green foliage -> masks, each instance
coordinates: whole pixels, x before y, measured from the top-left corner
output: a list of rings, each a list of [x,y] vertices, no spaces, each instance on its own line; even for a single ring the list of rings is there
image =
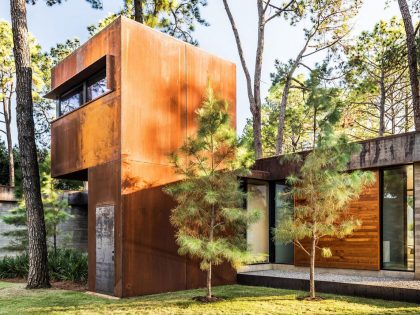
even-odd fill
[[[349,143],[345,136],[337,136],[333,134],[325,134],[318,140],[316,148],[306,156],[299,174],[288,177],[287,182],[292,188],[287,194],[297,201],[294,206],[285,202],[285,216],[279,220],[278,227],[274,229],[275,239],[285,243],[295,242],[299,245],[301,240],[305,238],[314,239],[317,246],[320,239],[325,236],[337,237],[341,238],[352,233],[354,229],[360,226],[361,222],[356,218],[347,216],[347,207],[350,201],[357,199],[364,188],[372,184],[375,180],[373,173],[362,171],[345,172],[351,156],[360,150],[360,145],[353,143]],[[331,254],[328,248],[324,248],[323,252],[327,257]]]
[[[313,148],[315,142],[318,135],[333,129],[340,121],[342,112],[345,105],[343,92],[340,87],[328,86],[325,79],[330,75],[332,70],[328,67],[326,61],[313,69],[306,79],[304,75],[300,75],[295,78],[288,97],[288,105],[286,109],[286,120],[284,138],[283,152],[287,153]],[[264,155],[271,156],[275,154],[275,141],[277,132],[279,117],[279,105],[282,98],[284,83],[273,78],[273,84],[270,89],[268,97],[262,107],[262,139]],[[248,121],[245,127],[242,138],[245,143],[251,148],[253,139],[252,128],[252,121]]]
[[[207,6],[207,0],[147,0],[143,0],[143,16],[144,24],[150,27],[155,28],[163,32],[194,45],[198,45],[198,41],[193,38],[192,34],[195,30],[196,24],[207,26],[209,25],[201,15],[200,8]],[[92,36],[114,21],[118,16],[124,16],[134,20],[134,5],[133,0],[124,0],[124,7],[120,12],[110,14],[96,25],[92,25],[88,27],[88,31]]]
[[[176,241],[179,246],[179,254],[199,259],[201,270],[211,271],[211,267],[226,261],[236,268],[243,263],[256,260],[248,251],[245,237],[247,225],[259,219],[259,210],[247,211],[242,208],[246,195],[241,191],[238,176],[248,174],[247,168],[252,162],[249,158],[249,153],[243,148],[239,144],[228,113],[228,104],[216,97],[213,90],[209,87],[207,91],[207,95],[201,107],[196,111],[198,128],[196,137],[191,137],[182,145],[180,149],[171,155],[171,162],[177,174],[181,176],[182,180],[165,188],[165,192],[174,198],[178,204],[172,211],[170,220],[176,231]]]
[[[7,149],[4,142],[0,140],[0,185],[7,185],[8,183],[9,173],[8,158]]]
[[[368,138],[376,136],[410,131],[413,127],[411,98],[407,68],[407,55],[404,26],[402,21],[394,17],[389,22],[381,21],[374,26],[373,30],[363,32],[356,38],[355,43],[346,49],[346,56],[348,60],[346,67],[346,84],[349,90],[346,122],[348,133],[358,138]]]
[[[70,249],[57,249],[57,251],[51,250],[48,253],[48,262],[49,274],[52,280],[61,281],[70,281],[86,283],[88,270],[87,254],[82,252]],[[12,258],[7,256],[0,260],[0,278],[26,278],[28,274],[29,264],[29,258],[27,253],[23,253]]]
[[[44,207],[44,215],[46,227],[47,238],[51,239],[51,244],[56,251],[57,248],[56,239],[59,233],[57,228],[59,224],[64,222],[72,216],[65,210],[69,207],[67,201],[60,190],[57,190],[54,184],[55,180],[50,177],[48,173],[41,173],[41,184],[42,200]],[[1,233],[6,236],[12,239],[9,245],[3,249],[14,251],[26,251],[28,244],[28,238],[26,226],[27,218],[25,203],[23,199],[19,202],[19,207],[10,210],[9,212],[10,213],[0,218],[7,224],[14,225],[17,229]]]

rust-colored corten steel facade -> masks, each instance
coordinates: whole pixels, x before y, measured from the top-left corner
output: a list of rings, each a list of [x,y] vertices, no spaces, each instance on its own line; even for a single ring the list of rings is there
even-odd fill
[[[174,237],[174,231],[169,222],[170,209],[174,206],[173,200],[162,192],[162,186],[177,180],[169,163],[167,155],[179,147],[187,137],[193,135],[196,129],[194,113],[201,103],[209,81],[219,97],[229,101],[229,108],[235,124],[236,86],[235,65],[205,52],[198,48],[177,40],[126,18],[119,18],[70,55],[52,70],[52,91],[46,96],[57,99],[79,85],[81,91],[60,101],[62,108],[79,97],[85,100],[83,105],[62,115],[52,123],[52,176],[58,178],[81,179],[89,182],[89,215],[88,219],[89,249],[89,290],[106,292],[121,297],[147,294],[199,287],[205,285],[205,275],[198,269],[198,264],[178,255]],[[89,78],[102,71],[106,80],[106,86],[102,86],[102,95],[89,101],[85,93],[97,93],[89,90]],[[215,284],[235,282],[236,275],[228,266],[221,266],[215,273]]]

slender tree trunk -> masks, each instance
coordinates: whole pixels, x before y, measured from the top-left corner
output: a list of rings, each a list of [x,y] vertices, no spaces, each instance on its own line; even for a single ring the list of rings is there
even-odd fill
[[[243,71],[244,72],[247,84],[247,91],[250,108],[253,118],[253,127],[254,147],[256,158],[261,158],[263,155],[261,135],[261,104],[260,87],[264,42],[264,26],[265,24],[263,12],[261,8],[263,0],[258,0],[258,9],[259,15],[258,34],[256,60],[254,78],[254,89],[251,78],[245,59],[241,41],[238,30],[227,0],[223,0],[225,10],[229,19],[234,36]]]
[[[28,36],[26,13],[26,4],[25,0],[11,0],[10,3],[14,48],[13,46],[16,70],[16,105],[18,134],[18,138],[21,157],[21,164],[23,180],[23,190],[27,212],[27,220],[29,244],[29,269],[27,283],[27,288],[45,288],[50,286],[48,270],[46,235],[43,206],[41,198],[39,172],[35,139],[33,115],[32,88],[32,74]]]
[[[207,272],[207,283],[206,281],[207,287],[207,299],[209,299],[209,301],[212,297],[212,265],[210,262]]]
[[[317,109],[318,108],[314,107],[313,125],[313,149],[315,149],[316,137],[317,121]]]
[[[386,101],[384,75],[383,71],[381,72],[380,83],[380,97],[379,112],[380,116],[379,127],[379,136],[384,136],[385,130],[385,99]]]
[[[11,129],[11,105],[12,91],[6,98],[6,91],[2,91],[5,97],[3,100],[3,111],[5,123],[6,135],[7,147],[8,153],[9,175],[9,186],[15,187],[15,179],[14,162],[13,149]]]
[[[283,152],[284,133],[286,110],[288,101],[288,97],[292,82],[294,73],[302,59],[303,55],[308,47],[311,37],[309,37],[301,51],[299,53],[291,67],[287,75],[286,81],[283,89],[281,101],[280,105],[279,118],[279,123],[277,132],[276,145],[276,154],[280,156]]]
[[[135,21],[136,21],[143,24],[144,23],[143,12],[143,1],[145,0],[134,0],[134,13]]]
[[[405,133],[409,132],[409,103],[407,99],[404,102],[404,129]]]
[[[316,242],[315,238],[312,238],[311,250],[310,257],[310,298],[314,298],[316,297],[315,286],[315,258]]]
[[[416,131],[420,131],[420,105],[419,84],[418,73],[417,56],[417,52],[415,34],[411,16],[409,8],[406,0],[398,0],[400,10],[404,24],[406,35],[406,40],[409,71],[410,82],[412,98],[414,114],[414,123]]]
[[[207,279],[206,283],[207,287],[207,299],[211,300],[212,296],[212,264],[210,260],[209,265],[209,266],[207,270]],[[212,243],[214,239],[214,235],[215,215],[215,209],[213,205],[212,207],[211,216],[210,229],[209,238],[209,242]],[[212,170],[213,168],[213,156],[212,158]]]
[[[54,225],[53,243],[54,248],[54,252],[57,253],[57,227],[58,226]]]

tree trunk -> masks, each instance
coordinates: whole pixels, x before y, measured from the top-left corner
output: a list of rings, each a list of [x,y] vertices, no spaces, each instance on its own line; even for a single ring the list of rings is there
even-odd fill
[[[283,142],[285,123],[285,118],[286,110],[288,99],[288,95],[291,87],[291,83],[293,78],[294,73],[302,59],[303,55],[308,47],[311,37],[308,38],[304,46],[299,53],[296,58],[289,71],[287,75],[286,81],[283,90],[282,97],[280,105],[279,118],[279,123],[277,132],[276,145],[276,154],[280,156],[283,152]]]
[[[406,35],[406,39],[409,73],[414,115],[414,123],[416,131],[420,131],[420,105],[419,84],[418,73],[416,43],[415,34],[411,16],[408,5],[406,0],[398,0],[398,2],[404,24]]]
[[[317,122],[317,109],[315,105],[314,109],[313,126],[313,149],[315,149],[316,139]]]
[[[136,21],[143,24],[144,23],[143,12],[143,0],[134,0],[134,15],[135,21]]]
[[[288,96],[291,84],[292,79],[293,78],[289,75],[286,80],[282,95],[280,106],[279,117],[279,123],[277,132],[276,147],[276,153],[277,155],[281,155],[283,153],[283,149],[285,121],[285,117],[287,104]]]
[[[385,91],[385,83],[384,74],[382,70],[380,80],[380,95],[379,114],[380,118],[379,125],[379,135],[380,137],[384,136],[385,130],[385,102],[386,98]]]
[[[315,258],[316,242],[315,238],[312,238],[311,250],[310,257],[310,298],[315,298],[316,294],[315,289]]]
[[[10,3],[14,48],[13,46],[16,70],[16,103],[18,139],[21,157],[21,165],[23,181],[22,182],[25,203],[27,211],[27,220],[29,244],[29,269],[27,283],[27,288],[43,288],[50,287],[47,258],[46,230],[45,226],[43,206],[41,198],[39,173],[35,140],[33,113],[32,90],[32,74],[28,36],[26,12],[26,4],[25,0],[11,0]]]
[[[14,163],[13,148],[11,130],[11,105],[12,91],[6,98],[6,91],[3,91],[4,96],[3,103],[3,111],[5,123],[6,133],[7,148],[8,152],[9,175],[9,186],[15,187],[15,178]]]
[[[240,58],[242,68],[244,72],[247,84],[247,91],[250,108],[253,118],[253,127],[254,147],[256,158],[261,158],[263,155],[261,135],[261,104],[260,87],[264,39],[264,23],[261,24],[261,21],[264,21],[264,16],[261,16],[260,5],[262,5],[262,0],[258,0],[259,20],[258,36],[256,57],[256,61],[254,77],[254,90],[252,87],[252,80],[246,63],[242,46],[238,30],[229,6],[227,0],[223,0],[225,10],[228,16],[235,39],[239,56]]]
[[[14,187],[15,185],[15,177],[14,162],[13,147],[11,133],[11,128],[10,123],[6,123],[6,129],[7,145],[8,153],[9,173],[9,186]]]
[[[212,297],[212,265],[211,262],[207,271],[207,279],[206,283],[207,287],[207,299],[209,299],[209,301]]]
[[[409,101],[406,99],[404,102],[404,115],[405,113],[404,120],[404,129],[405,133],[409,132]]]
[[[54,252],[57,253],[57,227],[58,226],[54,225],[54,229],[53,240]]]

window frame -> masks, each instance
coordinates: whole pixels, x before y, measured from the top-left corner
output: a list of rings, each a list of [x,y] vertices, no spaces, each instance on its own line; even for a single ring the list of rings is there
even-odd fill
[[[105,67],[100,69],[85,79],[81,82],[75,85],[67,91],[59,95],[56,106],[56,111],[57,119],[80,108],[112,92],[114,90],[109,87],[109,78],[107,69]],[[87,99],[87,94],[88,82],[93,78],[100,75],[102,72],[107,83],[107,88],[108,90],[104,93],[90,100]],[[72,93],[79,88],[82,87],[82,103],[78,107],[71,110],[65,113],[62,112],[62,98]],[[99,80],[95,82],[99,82]]]
[[[415,205],[416,201],[415,194],[415,167],[413,163],[409,163],[407,164],[402,164],[385,167],[380,168],[379,175],[379,226],[380,233],[379,237],[380,241],[379,247],[380,251],[379,264],[380,270],[399,272],[403,272],[414,273],[416,270],[415,256],[416,248],[415,236],[416,231],[415,224]],[[408,166],[412,166],[413,186],[413,220],[414,224],[413,228],[414,240],[413,246],[414,250],[414,264],[413,269],[398,269],[396,268],[392,269],[384,267],[383,258],[384,221],[383,219],[384,209],[383,195],[384,193],[384,171],[402,168]],[[404,197],[406,199],[406,193]]]

